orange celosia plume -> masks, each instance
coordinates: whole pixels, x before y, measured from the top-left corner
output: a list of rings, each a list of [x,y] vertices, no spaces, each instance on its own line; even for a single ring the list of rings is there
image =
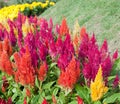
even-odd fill
[[[18,53],[15,54],[14,57],[16,63],[17,69],[17,71],[15,73],[15,80],[16,82],[20,82],[22,85],[26,85],[31,84],[29,85],[34,85],[35,77],[35,71],[32,65],[30,52],[29,51],[27,47],[26,48],[26,52],[20,57]]]
[[[69,33],[69,29],[67,25],[66,19],[64,18],[63,17],[62,23],[60,29],[60,36],[62,36],[68,33]]]
[[[84,39],[83,38],[86,34],[86,28],[84,27],[82,27],[80,31],[80,40]]]
[[[13,73],[12,64],[9,59],[9,57],[6,51],[3,51],[0,58],[0,69],[5,72],[9,75],[12,75]]]
[[[9,40],[10,39],[6,38],[3,43],[3,50],[6,51],[9,56],[12,54],[12,48],[9,42]]]
[[[41,81],[43,81],[46,75],[47,71],[47,66],[46,62],[42,62],[44,63],[41,65],[39,70],[38,71],[38,79]]]
[[[74,57],[73,57],[69,64],[66,68],[65,71],[62,70],[58,80],[58,84],[65,88],[69,88],[72,89],[74,85],[77,81],[80,75],[80,70],[78,62],[76,61]]]

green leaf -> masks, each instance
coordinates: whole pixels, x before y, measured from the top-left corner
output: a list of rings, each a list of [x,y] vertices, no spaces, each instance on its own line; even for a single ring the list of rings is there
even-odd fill
[[[37,104],[38,100],[39,102],[40,95],[36,95],[36,97],[35,95],[31,101],[31,104]]]
[[[18,94],[16,92],[12,97],[12,101],[13,101],[17,98]]]
[[[50,95],[44,97],[48,100],[51,100],[52,98],[52,96]]]
[[[55,63],[51,63],[50,66],[50,68],[52,68],[58,64],[54,62]]]
[[[53,91],[53,95],[55,95],[56,96],[59,90],[59,88],[55,88]]]
[[[10,58],[10,61],[13,61],[14,57],[13,54]]]
[[[22,104],[23,102],[24,101],[20,100],[19,101],[14,104]]]
[[[56,82],[54,81],[50,82],[46,83],[48,84],[44,84],[43,89],[47,89],[50,90],[51,86]]]
[[[39,82],[37,77],[36,76],[35,83],[36,87],[40,88],[39,87]]]
[[[75,91],[76,90],[78,95],[87,102],[89,103],[90,102],[89,98],[90,100],[89,93],[88,89],[82,86],[78,85],[76,85],[75,87]]]
[[[78,104],[77,101],[73,101],[71,102],[67,104]]]
[[[95,101],[97,102],[94,102],[94,104],[103,104],[99,101]]]
[[[114,103],[116,100],[120,99],[120,93],[116,93],[108,97],[103,100],[103,103],[108,103],[106,104],[110,103]]]
[[[16,88],[13,88],[12,91],[13,93],[17,93],[17,92]]]
[[[112,70],[111,74],[112,72],[112,75],[119,74],[120,74],[120,58],[118,58],[114,63]]]
[[[62,92],[61,92],[58,100],[58,104],[65,104],[66,99],[64,98],[66,98],[64,93]]]

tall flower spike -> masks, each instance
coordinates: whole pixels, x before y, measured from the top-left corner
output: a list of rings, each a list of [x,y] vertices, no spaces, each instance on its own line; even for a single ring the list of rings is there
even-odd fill
[[[0,58],[0,69],[8,74],[8,75],[12,75],[13,74],[12,63],[10,62],[9,57],[7,53],[8,52],[3,51]]]
[[[43,81],[46,75],[47,71],[47,63],[46,62],[42,62],[44,63],[41,65],[39,70],[38,71],[38,79],[41,81]]]
[[[15,73],[15,81],[18,82],[23,85],[29,85],[27,84],[31,85],[34,85],[35,77],[35,72],[34,68],[32,64],[30,52],[29,51],[27,46],[25,52],[25,54],[24,52],[20,58],[18,54],[14,55],[15,61],[16,61],[17,71]],[[19,62],[20,63],[17,62],[18,60]]]
[[[100,66],[96,76],[94,82],[91,82],[90,87],[91,91],[91,95],[92,101],[96,101],[101,99],[104,94],[108,91],[108,87],[106,87],[104,81],[103,80],[102,71],[102,67]]]
[[[77,96],[77,100],[78,104],[84,104],[83,99],[79,96]]]
[[[12,48],[9,42],[9,40],[10,39],[6,38],[4,40],[3,46],[3,50],[6,51],[9,56],[12,54]]]
[[[44,99],[42,102],[42,104],[49,104],[45,98]]]
[[[68,89],[72,89],[74,85],[77,81],[79,78],[80,74],[80,70],[78,62],[76,61],[74,57],[73,57],[68,66],[69,67],[66,67],[65,71],[62,70],[58,80],[58,84],[62,86],[63,88]]]
[[[65,34],[69,33],[69,29],[67,25],[66,19],[64,18],[63,17],[62,23],[60,29],[60,36],[67,35]]]

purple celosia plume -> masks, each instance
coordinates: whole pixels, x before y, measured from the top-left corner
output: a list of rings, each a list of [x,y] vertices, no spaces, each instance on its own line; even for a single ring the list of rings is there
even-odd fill
[[[103,77],[108,77],[108,75],[109,75],[112,68],[113,62],[112,64],[112,60],[108,51],[107,41],[105,40],[103,43],[102,48],[101,46],[100,50],[96,42],[96,40],[94,34],[91,38],[85,37],[83,37],[83,40],[82,38],[79,50],[79,58],[83,64],[83,73],[84,77],[88,80],[89,83],[92,80],[94,80],[96,75],[99,68],[99,65],[101,65],[103,70]]]

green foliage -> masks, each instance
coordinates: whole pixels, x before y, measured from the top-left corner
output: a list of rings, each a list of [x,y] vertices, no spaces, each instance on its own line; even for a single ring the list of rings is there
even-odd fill
[[[103,100],[103,102],[108,104],[115,103],[115,102],[120,103],[120,93],[116,93],[112,94],[111,96],[109,96]]]

